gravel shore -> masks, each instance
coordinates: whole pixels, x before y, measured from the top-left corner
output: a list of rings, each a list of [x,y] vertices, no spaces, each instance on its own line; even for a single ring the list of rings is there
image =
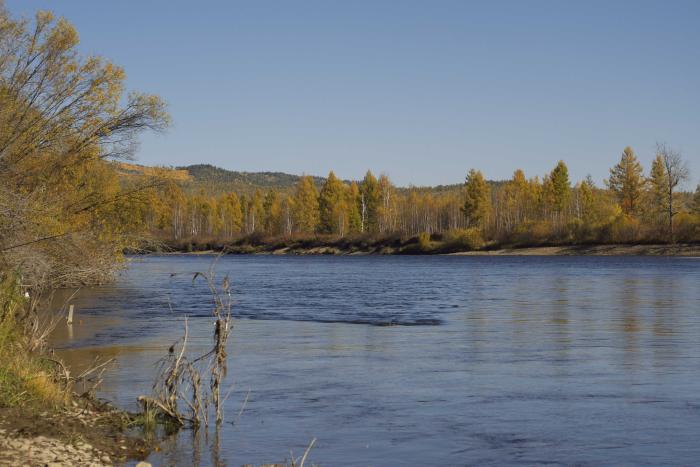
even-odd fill
[[[73,445],[57,439],[43,436],[29,437],[23,437],[15,431],[0,428],[0,465],[15,466],[47,466],[51,467],[66,466],[105,466],[114,465],[110,456],[94,448],[89,444],[82,442],[77,442]]]
[[[124,433],[123,423],[118,420],[121,412],[111,409],[94,410],[84,406],[76,407],[71,410],[64,409],[53,412],[35,412],[26,409],[12,408],[0,408],[0,466],[101,466],[122,465],[128,460],[140,460],[146,457],[151,448],[142,438]],[[138,463],[139,467],[147,467],[148,463]]]

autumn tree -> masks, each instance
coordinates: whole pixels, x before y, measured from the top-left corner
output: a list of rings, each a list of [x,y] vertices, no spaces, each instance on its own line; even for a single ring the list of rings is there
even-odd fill
[[[361,232],[376,232],[378,225],[378,212],[380,204],[380,199],[381,195],[379,185],[375,176],[368,170],[364,178],[361,183],[360,190],[359,207],[361,218]]]
[[[517,169],[514,173],[512,178],[506,183],[502,193],[501,199],[502,205],[499,211],[502,224],[504,229],[508,232],[512,230],[526,218],[529,205],[533,203],[529,191],[530,186],[526,178],[524,173],[521,169]]]
[[[250,234],[262,230],[264,223],[264,217],[263,196],[260,190],[256,190],[254,194],[246,198],[246,203],[244,207],[244,223],[246,232]]]
[[[320,233],[339,233],[338,222],[338,215],[343,215],[345,208],[341,209],[339,205],[342,201],[344,205],[344,188],[343,184],[335,175],[331,170],[319,194],[319,224],[318,229]]]
[[[294,198],[294,223],[297,231],[304,233],[310,233],[315,232],[319,223],[319,203],[317,190],[312,177],[304,174],[299,180]]]
[[[263,228],[265,232],[276,234],[282,233],[283,229],[282,209],[282,205],[279,194],[277,191],[271,189],[267,192],[263,201],[263,213],[264,215]]]
[[[377,215],[378,230],[384,233],[394,231],[396,227],[396,190],[389,177],[385,174],[381,174],[378,181],[380,200]]]
[[[236,234],[240,232],[242,226],[243,218],[240,201],[239,197],[233,191],[222,195],[219,199],[217,205],[217,211],[221,227],[221,233],[226,238],[232,238]]]
[[[550,174],[548,178],[550,190],[551,200],[554,209],[557,214],[561,214],[567,206],[571,195],[571,189],[568,171],[568,168],[564,162],[560,160]]]
[[[610,169],[610,178],[606,181],[607,185],[618,201],[624,213],[628,215],[635,215],[639,210],[639,204],[642,197],[645,183],[642,166],[635,155],[633,149],[628,146],[623,151],[620,162]]]
[[[462,212],[467,220],[467,224],[471,227],[481,227],[490,210],[490,189],[481,172],[472,168],[467,175],[464,188],[465,188],[464,203],[462,208]]]
[[[289,195],[285,195],[281,200],[281,226],[284,234],[288,236],[292,234],[294,230],[294,220],[295,204],[294,197]]]
[[[42,277],[50,283],[79,283],[100,280],[109,274],[127,243],[134,239],[135,235],[124,235],[124,227],[118,224],[125,220],[124,211],[115,208],[141,199],[139,192],[154,187],[150,181],[143,187],[133,186],[128,190],[121,189],[114,169],[104,161],[133,154],[136,136],[144,130],[160,130],[169,123],[164,103],[155,96],[124,92],[125,73],[121,68],[99,57],[84,57],[77,52],[78,33],[65,19],[55,20],[50,12],[38,11],[33,22],[12,19],[6,9],[0,5],[0,267],[25,266],[24,276]],[[101,178],[105,183],[92,183]]]
[[[352,182],[346,191],[345,195],[348,208],[348,230],[353,233],[362,231],[362,218],[360,210],[360,188],[356,182]]]
[[[667,204],[667,179],[663,159],[661,155],[657,154],[652,162],[650,173],[648,180],[648,191],[647,196],[649,200],[648,209],[653,218],[660,218],[664,215]]]

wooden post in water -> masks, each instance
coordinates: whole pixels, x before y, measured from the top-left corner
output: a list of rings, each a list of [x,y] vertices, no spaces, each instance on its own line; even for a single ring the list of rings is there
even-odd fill
[[[68,313],[67,322],[68,325],[72,325],[73,323],[73,319],[74,305],[70,304],[72,305],[69,305],[69,309]]]

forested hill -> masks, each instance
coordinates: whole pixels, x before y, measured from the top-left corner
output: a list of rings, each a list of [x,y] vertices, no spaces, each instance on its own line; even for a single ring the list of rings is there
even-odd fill
[[[205,189],[205,191],[211,190],[218,191],[231,191],[243,193],[253,192],[257,189],[265,191],[272,189],[280,191],[291,191],[299,181],[300,176],[279,172],[244,172],[227,170],[208,164],[199,164],[187,166],[177,167],[176,170],[184,170],[188,172],[194,184]],[[313,179],[318,188],[324,184],[325,178],[314,176]]]
[[[157,168],[133,164],[118,163],[119,171],[125,177],[144,175],[155,175],[156,169],[161,176],[165,175],[169,178],[179,181],[185,191],[194,192],[203,191],[210,195],[214,195],[225,192],[235,192],[239,194],[252,194],[257,190],[264,192],[273,189],[282,193],[292,193],[300,180],[301,176],[280,172],[246,172],[229,170],[217,167],[210,164],[200,164],[176,167],[171,169],[163,168]],[[413,187],[420,191],[445,192],[460,188],[463,184],[453,184],[431,187]],[[314,183],[319,190],[326,181],[326,177],[312,176]],[[395,187],[400,191],[407,188]],[[352,182],[349,180],[343,181],[348,184]],[[492,184],[497,184],[500,182],[488,182]]]

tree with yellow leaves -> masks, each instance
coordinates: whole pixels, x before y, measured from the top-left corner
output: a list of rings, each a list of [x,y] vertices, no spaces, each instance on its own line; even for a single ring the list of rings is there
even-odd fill
[[[316,231],[319,223],[319,205],[318,194],[312,176],[305,175],[300,178],[298,182],[294,199],[294,224],[298,232],[305,233],[312,233]]]
[[[610,178],[606,181],[607,185],[618,201],[623,212],[629,215],[634,215],[638,213],[644,188],[646,182],[643,175],[643,169],[632,148],[628,146],[624,150],[619,163],[610,169]]]
[[[78,33],[65,19],[55,20],[51,12],[37,12],[34,23],[11,18],[4,6],[0,6],[0,151],[0,267],[35,264],[34,269],[24,271],[25,277],[42,277],[52,284],[73,284],[102,280],[109,275],[125,246],[135,238],[124,234],[128,229],[122,223],[128,222],[133,234],[142,224],[138,219],[140,193],[154,184],[122,189],[107,159],[128,157],[133,153],[135,138],[142,130],[162,130],[168,123],[165,105],[158,97],[135,93],[124,95],[125,72],[119,67],[99,57],[83,57],[77,51]],[[122,210],[129,206],[128,217]]]
[[[319,194],[319,222],[318,229],[320,233],[338,233],[345,228],[338,228],[345,224],[342,222],[338,223],[338,215],[345,215],[346,206],[342,209],[337,205],[344,202],[344,188],[343,184],[335,175],[331,170]]]
[[[468,173],[464,186],[465,190],[464,201],[462,211],[467,221],[468,227],[482,227],[490,211],[490,190],[481,172],[472,168]]]

